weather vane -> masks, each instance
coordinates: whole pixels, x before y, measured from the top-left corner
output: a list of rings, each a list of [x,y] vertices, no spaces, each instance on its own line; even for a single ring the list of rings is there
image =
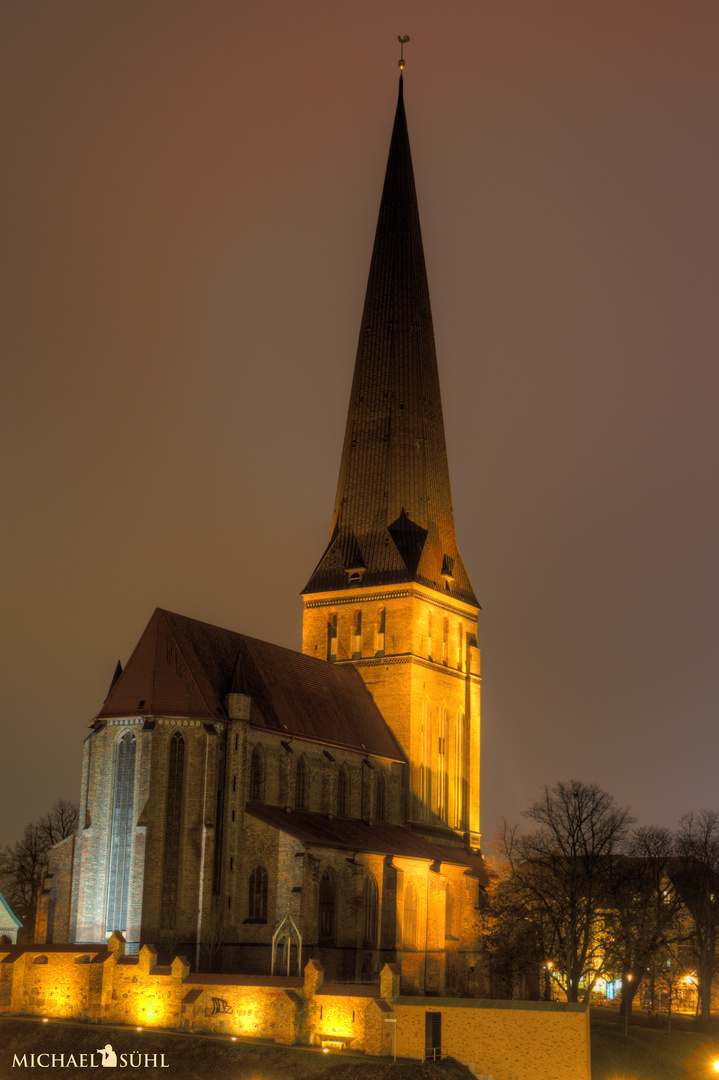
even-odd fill
[[[402,36],[398,36],[398,40],[401,46],[401,53],[400,58],[398,62],[399,71],[403,71],[406,65],[406,63],[403,58],[403,49],[405,43],[409,42],[410,38],[407,34]]]

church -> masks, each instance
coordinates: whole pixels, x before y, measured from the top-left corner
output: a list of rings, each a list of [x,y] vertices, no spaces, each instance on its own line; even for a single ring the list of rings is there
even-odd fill
[[[398,966],[402,994],[481,995],[481,921],[488,876],[480,851],[480,677],[476,598],[456,541],[429,294],[400,74],[398,98],[365,299],[329,541],[303,591],[303,651],[297,652],[157,608],[124,669],[119,669],[85,740],[78,832],[53,848],[38,907],[37,943],[104,943],[116,931],[124,936],[128,954],[151,942],[168,955],[185,955],[196,970],[298,976],[311,958],[322,963],[329,981],[374,983],[386,962]]]

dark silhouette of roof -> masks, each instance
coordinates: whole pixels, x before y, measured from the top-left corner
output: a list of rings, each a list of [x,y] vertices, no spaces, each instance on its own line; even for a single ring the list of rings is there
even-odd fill
[[[378,853],[465,866],[477,876],[484,887],[488,884],[489,876],[482,856],[458,847],[452,847],[430,842],[420,835],[400,826],[378,823],[371,825],[362,820],[342,817],[332,817],[307,811],[295,810],[287,811],[282,808],[258,803],[247,803],[246,812],[268,825],[294,837],[307,845],[343,849],[354,852]]]
[[[478,606],[456,542],[432,319],[401,79],[398,100],[369,275],[329,545],[303,592],[309,593],[346,588],[351,570],[363,571],[353,585],[364,587],[415,581]]]
[[[336,666],[304,654],[157,608],[123,671],[117,680],[95,721],[130,716],[197,718],[206,722],[228,720],[224,700],[227,692],[242,692],[251,698],[250,721],[253,726],[273,730],[287,737],[298,737],[403,761],[404,755],[359,674],[348,666]]]

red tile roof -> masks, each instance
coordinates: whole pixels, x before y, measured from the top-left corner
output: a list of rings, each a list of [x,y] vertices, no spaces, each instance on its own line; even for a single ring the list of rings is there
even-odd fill
[[[136,647],[96,719],[132,716],[166,716],[196,718],[206,721],[227,720],[223,699],[231,687],[239,655],[242,663],[243,689],[251,697],[250,720],[252,725],[290,736],[361,750],[402,762],[406,759],[357,671],[349,666],[339,667],[303,654],[157,608]]]

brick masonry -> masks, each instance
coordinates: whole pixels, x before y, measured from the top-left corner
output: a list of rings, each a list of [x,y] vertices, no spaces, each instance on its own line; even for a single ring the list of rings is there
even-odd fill
[[[157,965],[157,949],[145,944],[137,957],[127,957],[123,937],[115,933],[102,948],[59,946],[0,948],[0,1013],[63,1018],[274,1040],[278,1044],[322,1045],[359,1050],[382,1057],[392,1054],[395,1033],[397,1055],[423,1060],[427,1052],[427,1014],[440,1014],[441,1052],[499,1080],[523,1080],[533,1074],[552,1080],[590,1080],[589,1015],[586,1006],[552,1003],[501,1002],[451,998],[409,998],[399,996],[400,973],[397,965],[385,965],[375,987],[329,982],[323,965],[315,959],[306,963],[302,977],[196,975],[182,956],[166,966]]]

